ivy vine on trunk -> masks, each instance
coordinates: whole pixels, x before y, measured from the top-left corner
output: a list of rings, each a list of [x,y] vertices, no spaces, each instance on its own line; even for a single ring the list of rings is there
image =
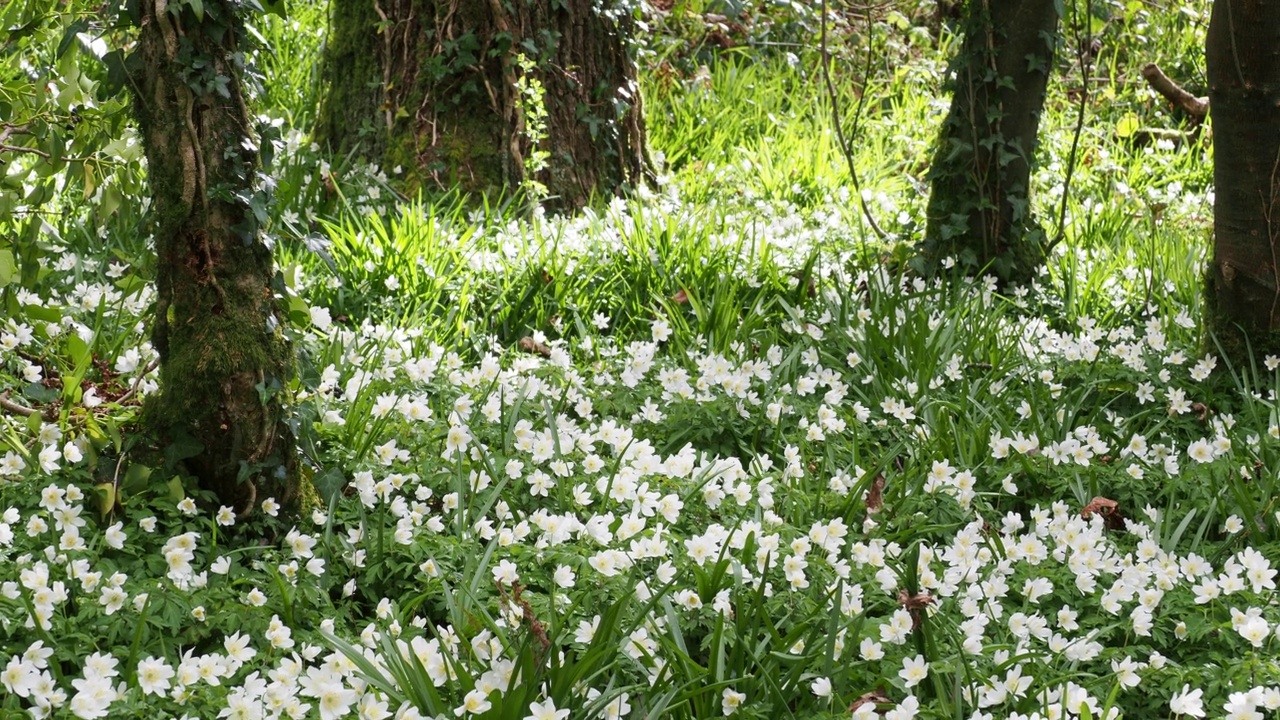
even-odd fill
[[[1057,0],[969,0],[962,47],[953,65],[953,94],[949,113],[944,121],[929,175],[932,184],[926,231],[916,263],[927,275],[937,271],[949,257],[966,273],[989,272],[1005,282],[1028,281],[1044,260],[1045,234],[1033,217],[1029,196],[1030,175],[1049,75],[1057,46],[1060,11]]]
[[[569,2],[552,0],[332,0],[330,37],[322,73],[326,88],[316,127],[316,139],[338,154],[357,153],[389,170],[400,169],[405,187],[459,188],[474,194],[538,185],[550,195],[548,205],[554,209],[576,209],[598,194],[608,195],[644,180],[652,169],[645,150],[645,132],[635,57],[636,3],[632,0]]]
[[[202,3],[137,0],[129,9],[139,30],[138,46],[128,62],[135,110],[147,158],[152,201],[150,218],[157,256],[153,342],[160,355],[161,388],[147,404],[144,418],[168,445],[171,458],[181,458],[203,488],[214,492],[222,503],[244,512],[269,495],[286,506],[297,498],[295,443],[285,420],[282,392],[292,373],[292,349],[284,335],[273,286],[276,276],[272,255],[257,229],[266,207],[264,192],[255,186],[259,157],[243,90],[245,30],[239,1],[206,0]]]

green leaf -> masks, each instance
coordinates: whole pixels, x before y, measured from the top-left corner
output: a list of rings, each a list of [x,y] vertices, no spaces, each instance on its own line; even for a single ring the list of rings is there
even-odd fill
[[[186,495],[180,477],[174,476],[166,484],[168,491],[168,497],[176,503],[181,501]]]
[[[31,320],[37,320],[48,323],[60,322],[63,316],[62,310],[57,307],[26,305],[24,308],[24,314]]]
[[[57,48],[56,55],[57,58],[62,58],[75,41],[77,34],[81,33],[89,29],[89,23],[86,18],[82,18],[72,23],[66,28]]]
[[[74,333],[67,334],[67,351],[75,366],[78,366],[87,363],[91,356],[91,349],[88,343],[83,340],[78,334]]]
[[[138,493],[145,489],[147,481],[150,477],[153,471],[150,467],[140,464],[132,464],[128,469],[121,484],[121,488],[132,494]]]
[[[114,183],[104,187],[100,203],[98,207],[98,216],[100,220],[104,220],[115,212],[123,204],[123,197],[118,187]]]
[[[14,278],[16,274],[17,268],[14,257],[11,251],[7,249],[0,249],[0,288],[7,286]]]
[[[308,327],[310,323],[310,309],[305,300],[297,296],[291,296],[288,301],[289,314],[290,322],[299,327]]]
[[[1125,139],[1131,137],[1138,131],[1141,126],[1140,120],[1135,114],[1129,113],[1124,116],[1117,122],[1116,129],[1116,134],[1118,138]]]
[[[19,27],[9,30],[9,43],[15,43],[23,38],[34,34],[47,17],[42,15]]]
[[[336,467],[330,467],[314,476],[313,483],[318,493],[327,505],[331,499],[341,492],[347,481],[341,469]]]
[[[263,11],[268,14],[273,14],[283,19],[288,19],[287,8],[287,4],[285,0],[262,0]]]
[[[196,16],[197,20],[203,22],[204,16],[204,11],[203,0],[188,0],[188,3]]]
[[[117,492],[114,484],[110,482],[95,484],[95,493],[98,499],[99,511],[100,517],[105,518],[114,509],[117,499]]]
[[[189,434],[180,432],[164,450],[164,455],[167,467],[174,467],[183,460],[197,455],[204,450],[204,445]]]
[[[104,55],[100,60],[107,70],[106,81],[101,88],[109,95],[113,95],[126,87],[128,80],[128,72],[125,62],[125,53],[119,49],[115,49]]]

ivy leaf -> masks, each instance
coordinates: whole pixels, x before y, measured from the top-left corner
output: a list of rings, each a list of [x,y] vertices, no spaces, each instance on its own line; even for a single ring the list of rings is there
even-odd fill
[[[263,13],[276,15],[282,19],[288,19],[287,8],[287,4],[285,0],[262,0]]]
[[[326,505],[331,504],[333,498],[341,492],[346,483],[346,479],[340,468],[330,467],[316,474],[313,479],[313,483],[318,493]]]
[[[86,18],[82,18],[70,24],[66,29],[57,48],[55,57],[61,59],[76,39],[77,34],[84,32],[89,29],[89,23]]]
[[[183,460],[197,455],[204,451],[204,445],[186,432],[178,431],[171,443],[164,448],[164,455],[167,468],[174,468]]]
[[[229,89],[230,78],[223,75],[217,75],[212,82],[213,90],[215,91],[224,98],[230,99],[231,95]]]

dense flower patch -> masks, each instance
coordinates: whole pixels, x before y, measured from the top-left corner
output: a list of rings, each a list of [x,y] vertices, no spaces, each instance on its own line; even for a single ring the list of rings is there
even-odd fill
[[[411,327],[339,324],[323,307],[310,308],[298,337],[305,362],[296,398],[318,498],[303,518],[285,518],[269,497],[247,517],[206,504],[159,458],[144,460],[108,422],[122,395],[151,393],[154,354],[132,326],[148,297],[104,282],[125,269],[69,258],[67,268],[91,277],[25,303],[65,308],[62,320],[41,324],[8,321],[0,340],[15,387],[66,374],[51,361],[96,338],[88,322],[107,307],[119,326],[116,357],[57,417],[6,416],[0,601],[6,709],[87,718],[139,714],[199,717],[763,717],[781,712],[852,717],[1143,717],[1160,714],[1246,718],[1277,708],[1275,570],[1267,556],[1277,520],[1268,495],[1279,428],[1271,395],[1233,391],[1209,379],[1219,361],[1196,353],[1190,313],[1162,312],[1108,325],[1083,317],[1069,330],[1030,318],[1019,308],[1053,301],[1046,287],[1003,300],[985,283],[934,285],[881,273],[830,271],[807,302],[780,305],[775,323],[720,346],[673,329],[683,318],[656,308],[640,333],[614,335],[605,310],[577,332],[504,347],[462,338],[447,346]]]

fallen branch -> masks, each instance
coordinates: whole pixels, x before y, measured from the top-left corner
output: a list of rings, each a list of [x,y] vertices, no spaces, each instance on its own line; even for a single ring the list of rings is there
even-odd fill
[[[1209,107],[1208,98],[1198,97],[1185,90],[1164,74],[1156,64],[1152,63],[1145,66],[1142,70],[1142,74],[1150,86],[1176,107],[1181,109],[1198,125],[1206,119]]]
[[[38,414],[38,410],[24,406],[9,399],[9,392],[0,394],[0,409],[12,414],[27,417]]]

